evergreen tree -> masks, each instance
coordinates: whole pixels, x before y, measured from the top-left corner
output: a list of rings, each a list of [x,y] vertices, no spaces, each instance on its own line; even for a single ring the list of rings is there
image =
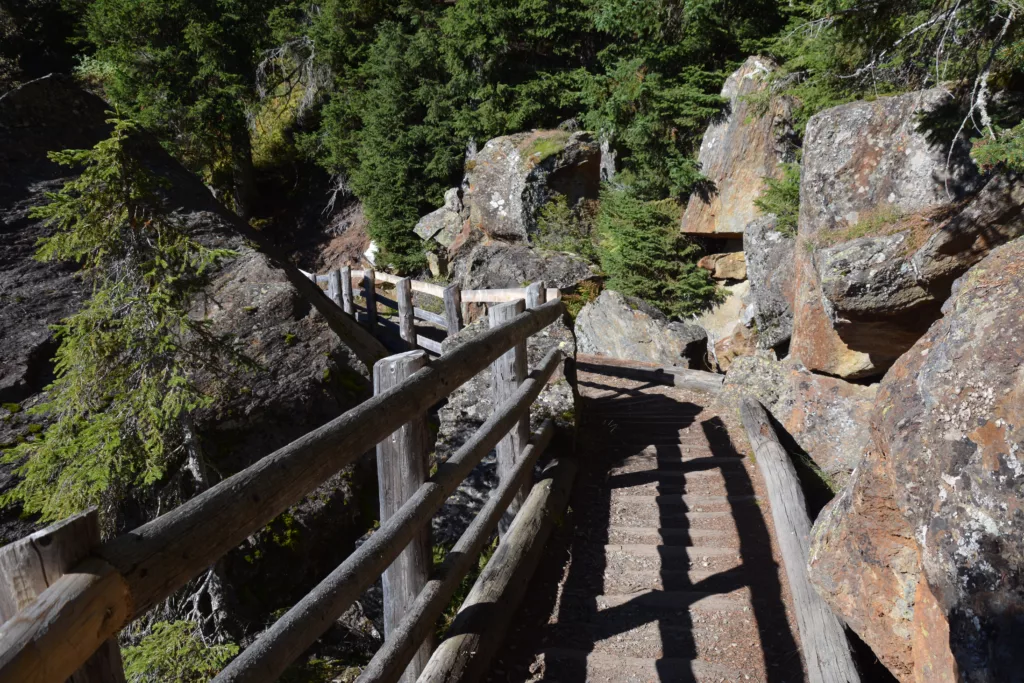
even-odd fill
[[[229,341],[215,336],[206,322],[189,315],[194,299],[209,280],[211,270],[232,252],[207,248],[190,236],[187,226],[162,209],[157,183],[131,152],[134,124],[115,118],[112,136],[88,150],[72,150],[50,154],[54,162],[83,168],[81,175],[67,182],[61,191],[48,194],[49,203],[34,210],[33,216],[46,220],[55,232],[41,241],[37,259],[79,262],[82,276],[92,287],[92,295],[80,310],[54,327],[60,345],[55,360],[56,379],[47,389],[46,402],[36,409],[53,421],[40,438],[21,444],[4,455],[24,479],[1,499],[4,504],[19,501],[27,512],[39,513],[44,520],[56,520],[99,504],[108,530],[116,521],[118,505],[130,495],[142,499],[147,488],[187,466],[203,486],[202,463],[191,421],[192,412],[213,402],[210,391],[195,384],[196,371],[222,378],[231,364],[246,361],[230,347]]]
[[[722,300],[721,294],[707,271],[696,266],[699,248],[678,232],[679,208],[672,200],[648,201],[636,198],[626,189],[606,189],[602,194],[596,221],[599,238],[600,265],[607,276],[606,286],[611,289],[646,300],[671,317],[681,318],[697,313]]]

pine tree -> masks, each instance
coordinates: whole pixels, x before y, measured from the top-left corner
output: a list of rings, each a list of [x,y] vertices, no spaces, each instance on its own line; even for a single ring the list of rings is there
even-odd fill
[[[162,209],[157,182],[131,152],[135,125],[123,118],[114,118],[112,136],[90,149],[51,153],[51,159],[63,165],[81,167],[82,173],[57,192],[46,195],[50,203],[33,210],[33,215],[46,221],[55,231],[41,242],[36,258],[77,262],[93,294],[80,310],[53,327],[60,343],[55,360],[55,378],[39,411],[52,421],[41,437],[19,445],[4,455],[8,462],[17,463],[22,481],[0,500],[4,504],[20,502],[26,512],[39,513],[44,520],[55,520],[99,504],[108,530],[115,523],[119,503],[129,496],[141,498],[147,489],[198,458],[190,415],[213,401],[212,389],[197,386],[194,375],[201,370],[211,377],[223,377],[231,363],[247,363],[226,340],[214,335],[206,322],[189,315],[195,297],[208,282],[212,269],[233,252],[205,247],[191,236],[185,224]]]
[[[596,223],[600,241],[599,252],[601,266],[607,277],[606,286],[611,289],[646,300],[671,317],[682,318],[699,312],[720,301],[721,294],[707,272],[695,265],[700,249],[678,232],[679,209],[671,199],[655,202],[638,199],[625,189],[606,189],[602,194]]]

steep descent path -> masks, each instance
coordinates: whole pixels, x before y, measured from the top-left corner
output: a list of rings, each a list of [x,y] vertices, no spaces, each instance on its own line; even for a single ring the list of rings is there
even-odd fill
[[[565,553],[549,558],[547,572],[540,572],[509,638],[509,651],[492,673],[491,681],[698,681],[759,681],[767,683],[796,683],[805,680],[784,575],[773,541],[767,498],[753,462],[739,451],[748,449],[737,419],[708,395],[621,377],[623,364],[600,361],[592,357],[579,362],[578,384],[585,406],[579,447],[582,470],[572,504],[572,521],[566,525]]]

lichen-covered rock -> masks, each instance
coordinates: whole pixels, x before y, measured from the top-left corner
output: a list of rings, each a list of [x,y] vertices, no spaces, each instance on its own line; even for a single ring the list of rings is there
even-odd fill
[[[462,200],[462,193],[460,188],[451,188],[445,194],[445,202],[443,206],[435,211],[421,218],[414,228],[414,232],[423,240],[428,240],[432,239],[446,248],[450,246],[462,230],[468,214]]]
[[[768,88],[768,77],[777,67],[766,57],[752,56],[726,80],[720,95],[730,101],[729,110],[722,120],[712,123],[705,133],[698,156],[702,171],[715,187],[707,192],[694,193],[688,203],[681,222],[682,232],[692,234],[711,234],[722,237],[740,237],[748,225],[760,215],[753,201],[759,196],[764,185],[764,177],[780,177],[780,163],[791,160],[794,146],[790,140],[792,133],[790,122],[792,103],[787,97],[772,97],[766,112],[761,112],[750,98]]]
[[[732,334],[723,338],[716,340],[714,347],[715,351],[714,358],[718,371],[727,372],[733,361],[741,357],[756,355],[758,351],[756,335],[755,331],[743,325],[738,325]]]
[[[707,348],[707,333],[700,327],[689,323],[671,322],[659,311],[642,301],[611,290],[604,290],[596,300],[584,306],[576,318],[575,331],[581,353],[610,356],[616,358],[654,363],[665,366],[702,367]]]
[[[795,238],[776,230],[776,216],[770,215],[759,218],[748,225],[742,238],[754,318],[757,328],[757,343],[760,348],[773,348],[789,340],[792,332],[792,304],[795,291],[794,264]]]
[[[492,413],[494,409],[491,369],[487,368],[452,393],[439,413],[439,425],[434,456],[435,461],[443,462],[468,440]],[[497,483],[495,454],[492,450],[459,487],[433,519],[433,544],[454,543],[476,515]],[[537,429],[546,418],[553,418],[560,429],[570,431],[575,422],[574,392],[566,379],[563,363],[533,404],[530,412],[531,430]],[[527,346],[528,368],[535,369],[552,348],[560,348],[567,359],[575,359],[576,345],[572,332],[561,319],[529,338]],[[489,322],[486,318],[466,326],[458,334],[447,337],[442,344],[443,353],[457,348],[489,329]]]
[[[453,276],[460,284],[463,289],[485,289],[522,287],[529,283],[543,281],[547,287],[566,288],[594,276],[594,269],[585,259],[568,252],[558,252],[539,250],[524,244],[491,243],[478,245],[467,256],[456,261],[453,265]]]
[[[768,358],[748,355],[733,360],[727,370],[724,386],[727,395],[734,397],[753,395],[761,402],[828,477],[833,488],[843,487],[870,444],[869,418],[877,389],[846,382],[842,380],[812,373],[794,359],[779,362]]]
[[[831,301],[823,296],[820,276],[816,269],[817,251],[847,238],[855,228],[876,232],[895,217],[937,210],[978,189],[979,178],[963,144],[955,144],[947,172],[948,145],[921,128],[919,115],[934,112],[951,101],[951,94],[938,88],[865,102],[856,102],[820,112],[809,121],[804,141],[798,244],[795,254],[797,287],[794,305],[794,328],[791,351],[813,370],[847,378],[864,377],[881,374],[906,348],[906,331],[895,328],[890,340],[881,328],[862,335],[852,323],[841,337],[836,328],[839,317]],[[888,242],[869,245],[874,258],[894,245]]]
[[[733,252],[729,253],[712,254],[702,257],[696,265],[710,272],[712,278],[722,280],[743,280],[747,278],[747,270],[743,252]]]
[[[535,230],[539,209],[556,193],[565,195],[571,207],[584,198],[596,198],[599,192],[601,152],[599,144],[586,132],[569,133],[561,130],[537,130],[492,139],[466,163],[464,203],[469,207],[469,228],[492,238],[510,241],[528,241]]]
[[[938,602],[949,616],[950,642],[964,681],[1010,681],[1024,666],[1019,639],[1024,630],[1024,583],[1019,572],[1024,563],[1024,348],[1024,313],[1024,240],[1017,240],[998,248],[957,281],[943,309],[944,317],[892,368],[881,385],[875,416],[876,439],[885,456],[891,459],[898,486],[895,499],[921,547],[925,574]]]
[[[706,330],[710,343],[716,342],[732,335],[736,332],[738,327],[751,325],[752,321],[747,315],[750,310],[750,299],[751,283],[749,280],[723,285],[721,289],[725,296],[724,300],[719,304],[695,317],[694,322]]]

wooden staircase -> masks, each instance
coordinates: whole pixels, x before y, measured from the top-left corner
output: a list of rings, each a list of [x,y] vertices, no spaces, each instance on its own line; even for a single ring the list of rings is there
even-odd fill
[[[509,653],[492,674],[491,681],[728,681],[797,682],[805,680],[789,596],[772,536],[764,488],[752,460],[736,449],[747,447],[736,420],[709,394],[603,374],[599,371],[579,372],[578,381],[586,410],[580,432],[581,471],[572,505],[572,526],[565,534],[566,554],[551,561],[562,565],[556,594],[548,612],[525,610],[512,635]]]

